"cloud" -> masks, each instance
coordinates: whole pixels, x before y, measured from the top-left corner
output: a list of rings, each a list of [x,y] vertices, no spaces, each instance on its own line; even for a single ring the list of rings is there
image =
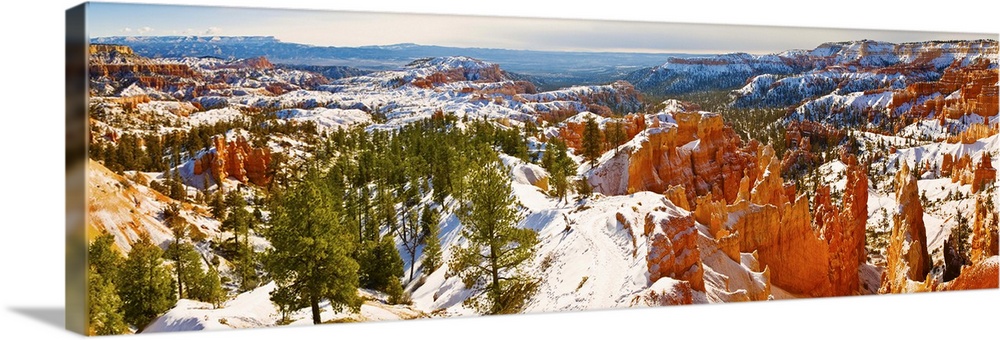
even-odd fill
[[[126,27],[120,30],[123,33],[129,33],[133,30],[129,27]]]
[[[204,33],[206,35],[214,35],[219,34],[222,30],[222,29],[218,27],[212,26],[213,27],[209,27]]]
[[[150,27],[146,26],[140,28],[136,31],[140,34],[143,34],[148,33],[154,31],[154,29]]]

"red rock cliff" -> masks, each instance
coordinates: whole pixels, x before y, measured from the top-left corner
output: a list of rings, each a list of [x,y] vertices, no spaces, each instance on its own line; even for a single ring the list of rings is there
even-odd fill
[[[939,118],[945,118],[956,119],[965,114],[977,114],[984,117],[996,117],[998,112],[998,69],[990,67],[990,61],[984,58],[963,66],[958,62],[947,68],[941,78],[934,82],[921,82],[910,84],[904,89],[894,92],[892,101],[891,108],[896,109],[907,104],[912,105],[906,113],[912,117],[925,117],[932,113]],[[921,103],[920,98],[929,97],[931,98]]]
[[[913,291],[911,282],[925,282],[931,266],[927,248],[926,231],[923,220],[923,209],[920,202],[916,177],[914,177],[908,164],[905,162],[895,178],[896,191],[895,196],[898,206],[893,217],[893,225],[887,257],[887,263],[879,293],[897,293]]]
[[[246,139],[242,135],[227,143],[224,136],[214,136],[212,142],[215,148],[214,152],[205,153],[195,161],[194,172],[197,176],[209,170],[214,180],[221,183],[221,179],[231,177],[243,183],[249,182],[261,186],[266,186],[272,178],[268,173],[268,169],[271,159],[270,149],[263,147],[255,148],[250,146]]]
[[[689,203],[696,205],[695,198],[710,194],[729,203],[735,202],[739,192],[741,179],[746,176],[755,181],[761,171],[757,163],[758,154],[761,150],[759,143],[752,141],[744,146],[741,139],[731,128],[724,125],[720,115],[711,112],[673,112],[678,124],[659,127],[651,127],[645,130],[646,138],[630,146],[628,150],[623,150],[627,155],[627,181],[626,185],[598,188],[605,195],[619,195],[645,191],[662,193],[672,186],[683,187]]]
[[[848,154],[843,161],[847,164],[846,172],[847,176],[843,204],[839,207],[832,204],[829,187],[823,187],[817,192],[814,219],[814,223],[828,243],[830,256],[830,276],[832,287],[832,294],[839,296],[857,294],[860,285],[859,272],[859,266],[866,262],[865,241],[865,235],[867,216],[868,183],[865,170],[859,166],[855,156]]]
[[[650,241],[647,259],[647,264],[650,282],[655,282],[663,277],[669,277],[690,282],[691,287],[696,290],[705,291],[703,275],[704,271],[700,257],[700,252],[697,245],[698,233],[693,216],[680,210],[674,210],[670,212],[656,211],[650,212],[645,219],[645,229],[649,234]]]
[[[990,257],[1000,255],[1000,240],[998,240],[998,223],[1000,223],[1000,213],[998,213],[996,206],[996,202],[989,204],[987,195],[978,195],[976,200],[975,211],[975,215],[972,228],[973,230],[972,241],[970,249],[970,259],[972,263],[978,263],[983,261]]]

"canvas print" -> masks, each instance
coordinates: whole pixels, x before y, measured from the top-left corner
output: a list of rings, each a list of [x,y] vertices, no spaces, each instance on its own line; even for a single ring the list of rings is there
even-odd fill
[[[206,330],[757,301],[999,288],[997,163],[1000,158],[997,33],[947,33],[598,21],[92,3],[85,5],[86,111],[86,334],[95,335]]]

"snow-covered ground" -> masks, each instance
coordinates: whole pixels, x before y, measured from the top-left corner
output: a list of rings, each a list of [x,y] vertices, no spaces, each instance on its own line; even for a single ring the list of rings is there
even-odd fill
[[[872,165],[873,169],[882,170],[873,172],[876,177],[870,178],[868,205],[868,228],[887,232],[892,226],[892,215],[897,209],[898,203],[892,190],[892,182],[895,174],[905,161],[912,168],[917,164],[929,163],[940,165],[946,153],[958,157],[968,155],[977,163],[984,153],[990,153],[992,165],[1000,164],[1000,135],[994,135],[969,144],[940,142],[900,149],[884,158],[878,160]],[[963,185],[959,182],[954,182],[948,177],[940,177],[939,166],[936,171],[925,173],[918,182],[918,192],[927,198],[923,216],[929,251],[932,255],[932,261],[936,263],[943,261],[943,254],[940,250],[957,223],[956,214],[961,214],[971,219],[971,215],[974,210],[975,196],[971,191],[971,185]],[[822,183],[831,185],[834,192],[843,192],[846,182],[844,173],[846,166],[837,159],[820,166],[819,173],[823,176]],[[889,137],[873,134],[862,135],[862,140],[884,140],[890,145],[894,143],[905,144],[913,141],[897,137]],[[1000,191],[994,190],[992,194],[995,202],[1000,200]]]

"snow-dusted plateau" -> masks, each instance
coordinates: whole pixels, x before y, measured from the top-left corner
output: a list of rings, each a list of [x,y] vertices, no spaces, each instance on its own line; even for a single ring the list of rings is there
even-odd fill
[[[998,113],[998,42],[993,40],[892,43],[869,41],[829,42],[815,48],[763,55],[740,53],[717,55],[567,54],[568,64],[557,53],[485,51],[400,45],[351,49],[312,49],[263,37],[174,38],[97,38],[89,47],[89,137],[87,234],[90,241],[90,332],[96,334],[203,330],[510,313],[523,313],[998,288],[998,190],[995,164],[1000,160],[1000,117]],[[420,54],[465,52],[483,56]]]

